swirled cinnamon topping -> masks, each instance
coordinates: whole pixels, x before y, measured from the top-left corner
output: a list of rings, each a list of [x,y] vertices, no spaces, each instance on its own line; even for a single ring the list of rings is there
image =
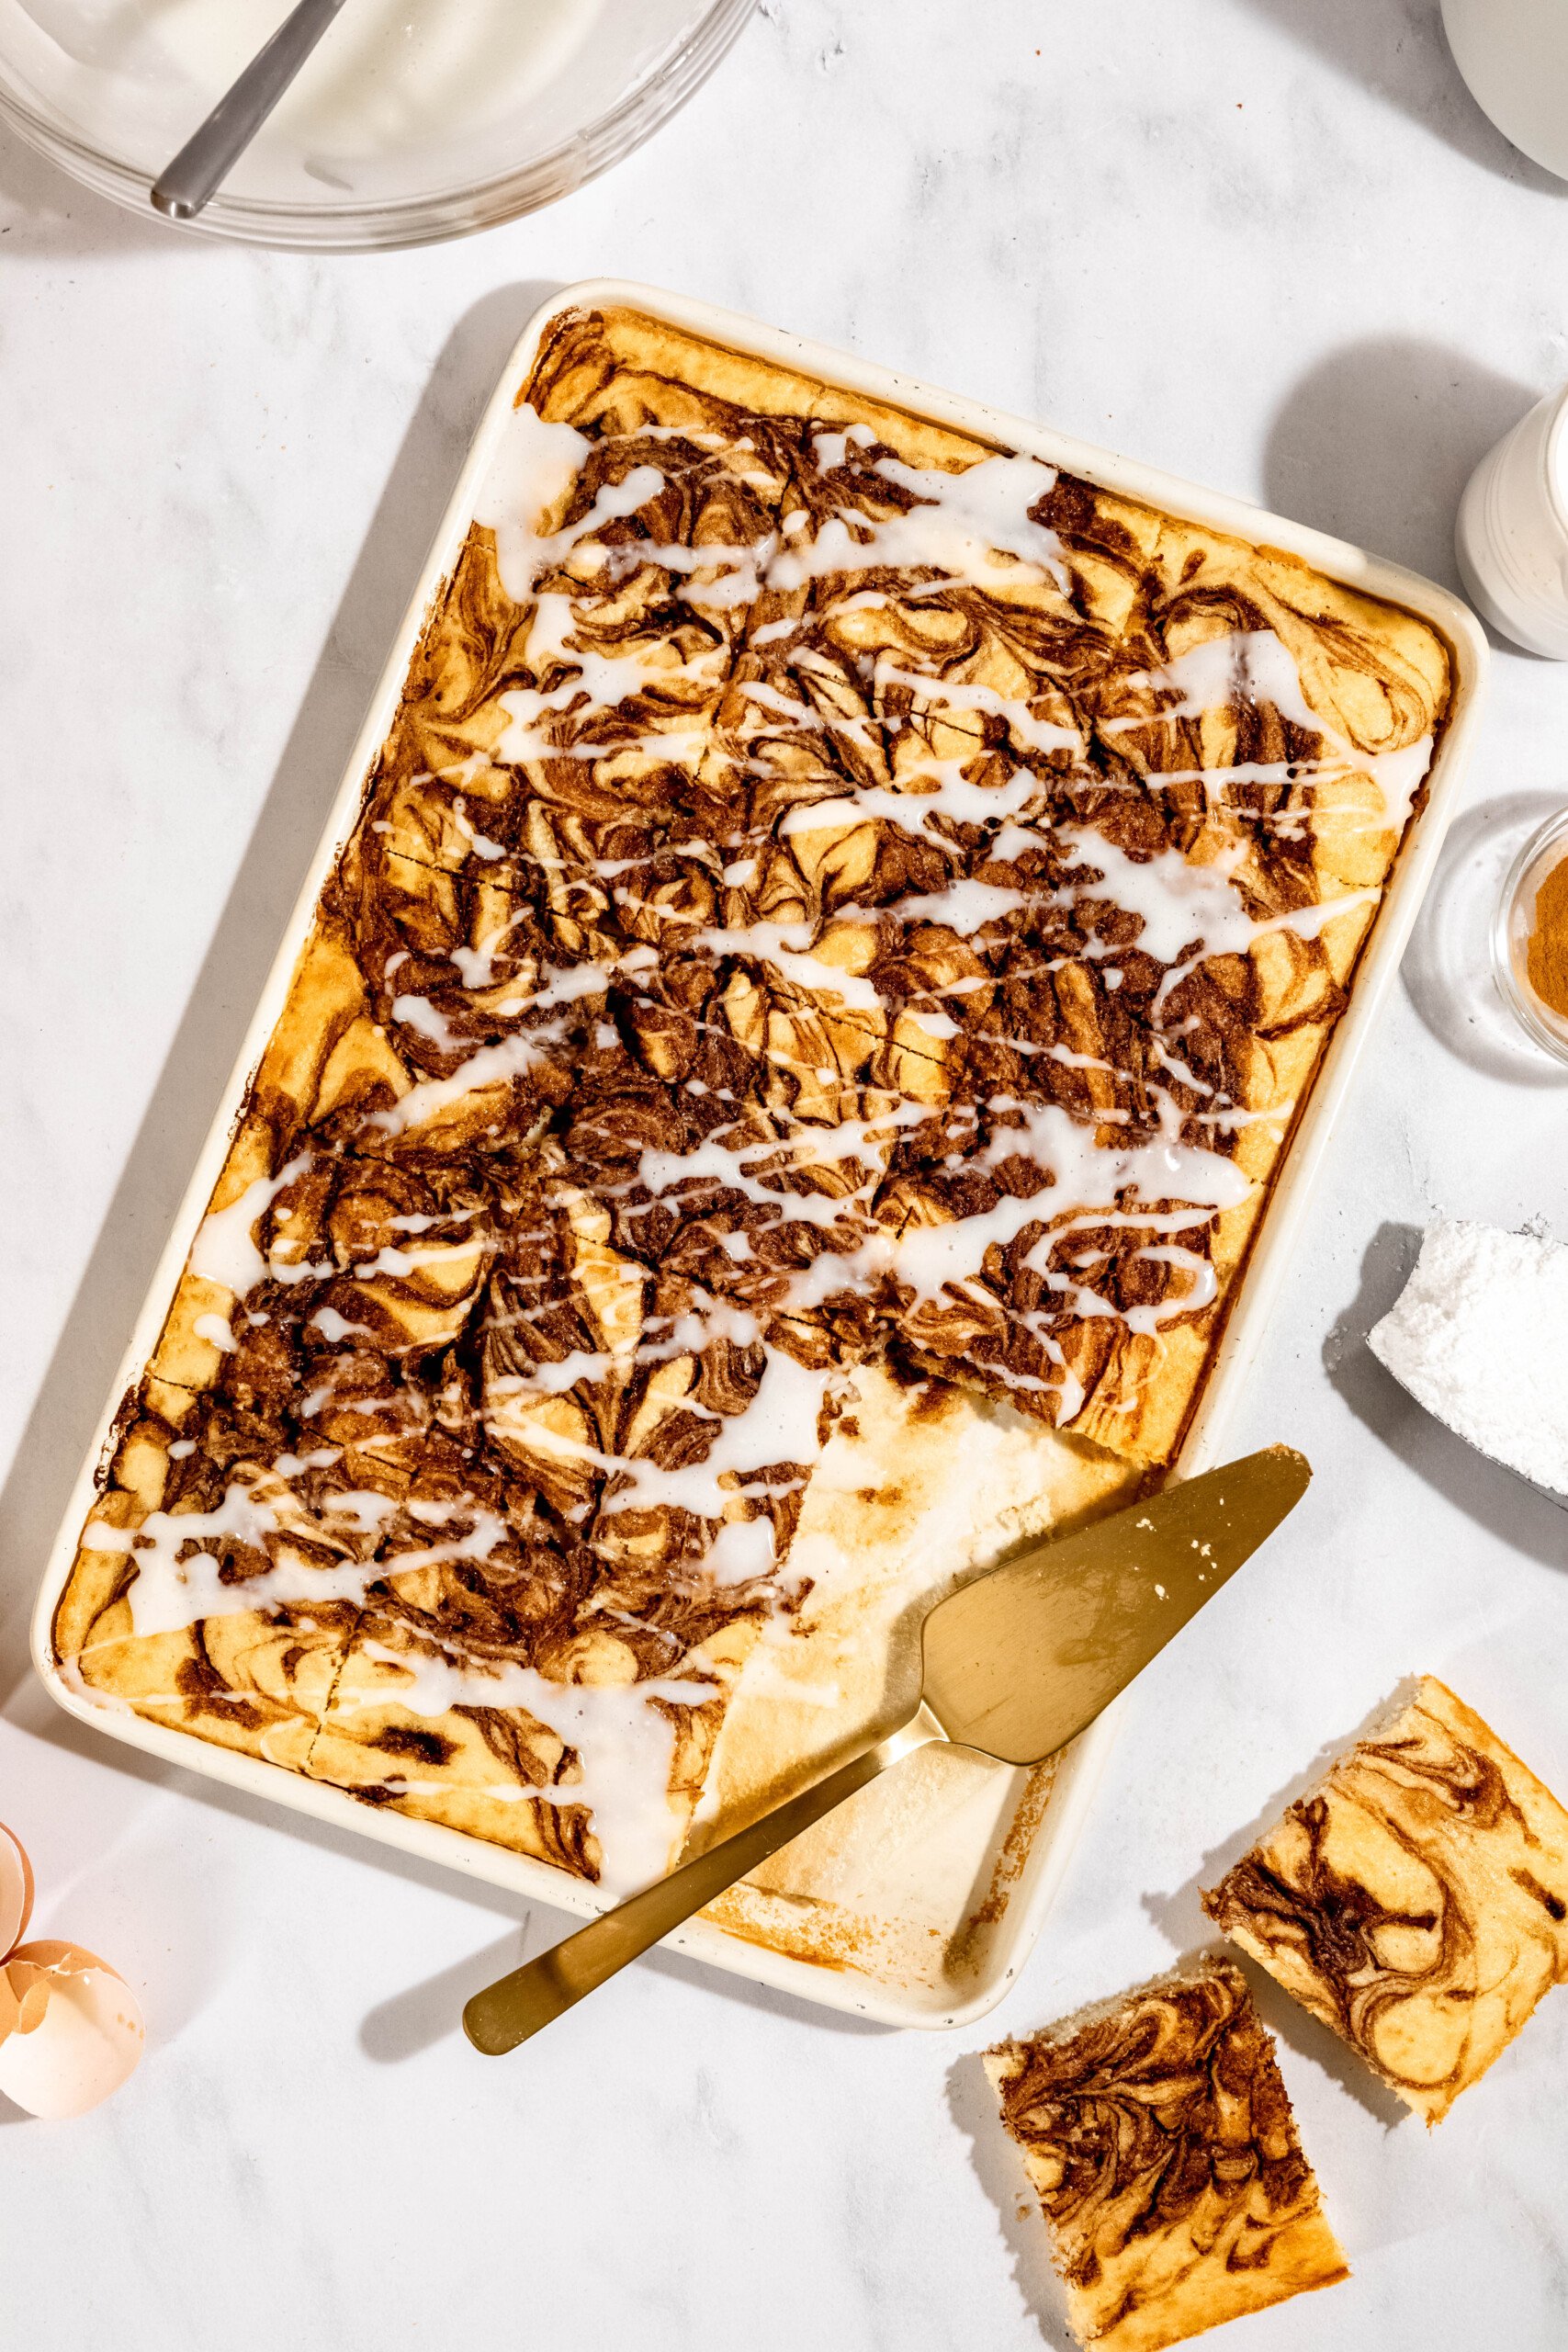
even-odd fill
[[[1299,2000],[1348,2041],[1402,2098],[1434,2124],[1508,2045],[1548,1988],[1568,1976],[1568,1814],[1492,1730],[1436,1678],[1425,1677],[1411,1702],[1374,1736],[1360,1740],[1203,1899],[1210,1916]]]
[[[986,2056],[987,2071],[1000,2098],[1004,2124],[1020,2146],[1049,2232],[1053,2259],[1066,2287],[1068,2323],[1080,2342],[1128,2352],[1154,2352],[1225,2321],[1349,2275],[1300,2145],[1270,2039],[1239,1973],[1226,1962],[1207,1962],[1194,1974],[1168,1977],[1028,2041],[1004,2042]]]
[[[884,1352],[1149,1466],[1169,1461],[1198,1394],[1285,1138],[1338,1014],[1448,705],[1448,656],[1425,625],[1243,543],[1194,530],[1081,480],[623,311],[558,319],[501,439],[457,565],[437,595],[86,1537],[57,1637],[87,1688],[400,1806],[628,1885],[677,1851],[728,1695],[761,1622],[798,1600],[788,1554],[803,1493],[860,1366]],[[212,1626],[243,1616],[277,1719],[219,1692]]]

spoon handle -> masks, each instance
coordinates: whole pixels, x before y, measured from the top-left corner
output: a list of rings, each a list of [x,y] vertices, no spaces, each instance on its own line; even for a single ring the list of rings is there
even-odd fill
[[[472,1997],[463,2009],[463,2026],[471,2042],[486,2055],[502,2055],[536,2032],[660,1940],[723,1891],[892,1765],[943,1733],[923,1706],[910,1723],[729,1838],[707,1850]]]
[[[299,0],[299,4],[243,71],[150,190],[152,206],[171,220],[188,220],[202,209],[282,96],[344,5],[344,0]]]

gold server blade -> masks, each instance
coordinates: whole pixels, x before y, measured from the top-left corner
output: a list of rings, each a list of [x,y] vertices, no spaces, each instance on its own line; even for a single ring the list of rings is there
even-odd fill
[[[465,2007],[464,2025],[471,2042],[488,2055],[500,2055],[541,2029],[844,1800],[917,1748],[944,1738],[1016,1765],[1043,1760],[1087,1726],[1228,1579],[1295,1505],[1312,1475],[1303,1455],[1278,1445],[1176,1486],[1073,1535],[1034,1546],[935,1607],[924,1623],[922,1701],[909,1721],[815,1784],[476,1996]]]
[[[1052,1754],[1089,1724],[1257,1549],[1299,1499],[1312,1474],[1303,1455],[1276,1445],[1180,1484],[1067,1537],[1041,1543],[937,1605],[923,1629],[924,1699],[950,1739],[1013,1763],[1033,1763]]]

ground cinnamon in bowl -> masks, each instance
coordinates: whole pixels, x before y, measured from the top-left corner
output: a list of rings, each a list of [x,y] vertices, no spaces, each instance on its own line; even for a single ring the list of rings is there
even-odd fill
[[[1540,1001],[1559,1016],[1568,1019],[1568,856],[1557,861],[1541,881],[1536,892],[1534,912],[1527,947],[1527,969],[1529,985]]]
[[[1500,996],[1531,1043],[1560,1064],[1568,1065],[1568,808],[1562,808],[1520,844],[1505,881],[1493,931],[1493,967]]]

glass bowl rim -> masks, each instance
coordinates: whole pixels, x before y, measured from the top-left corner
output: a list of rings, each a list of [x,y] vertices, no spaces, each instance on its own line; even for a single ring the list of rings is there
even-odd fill
[[[489,178],[407,197],[347,203],[280,204],[218,195],[194,220],[166,225],[206,239],[315,252],[381,250],[434,243],[492,227],[570,194],[638,148],[694,94],[723,59],[758,5],[758,0],[707,0],[682,35],[602,114],[548,150]],[[39,113],[0,79],[0,122],[81,184],[128,209],[154,220],[147,175]]]

